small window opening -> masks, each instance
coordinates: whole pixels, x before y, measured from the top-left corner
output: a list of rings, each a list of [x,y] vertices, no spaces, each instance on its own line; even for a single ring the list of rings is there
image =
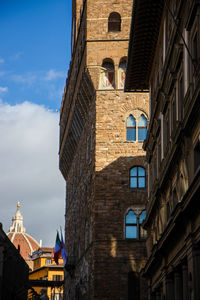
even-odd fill
[[[146,178],[145,169],[142,167],[136,166],[138,167],[134,167],[130,169],[130,188],[144,188],[146,187],[145,176]]]
[[[114,31],[121,31],[121,18],[120,14],[116,12],[112,12],[109,16],[108,21],[108,30],[109,32]]]

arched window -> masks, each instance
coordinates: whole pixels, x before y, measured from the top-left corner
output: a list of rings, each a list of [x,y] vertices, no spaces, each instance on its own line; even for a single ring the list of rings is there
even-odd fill
[[[130,114],[126,121],[127,133],[127,140],[130,141],[136,141],[136,123],[135,118],[131,115]]]
[[[133,210],[129,210],[129,211],[126,216],[125,219],[125,236],[128,240],[130,238],[133,239],[137,239],[137,217]]]
[[[146,212],[145,210],[141,211],[141,213],[136,215],[134,211],[133,210],[129,210],[125,217],[125,238],[128,239],[142,239],[146,238],[146,231],[142,228],[142,224],[144,220],[146,217]]]
[[[114,66],[112,60],[104,60],[104,61],[101,68],[100,88],[103,89],[113,89],[115,86]]]
[[[146,179],[145,169],[142,167],[137,166],[130,169],[130,188],[145,188],[146,186],[146,181],[145,183]]]
[[[126,59],[124,59],[121,61],[120,62],[118,70],[118,88],[120,89],[124,89],[125,77],[126,67],[127,63]]]
[[[116,12],[112,12],[109,16],[108,21],[108,29],[109,33],[111,31],[121,31],[121,18],[120,14]]]
[[[146,139],[147,131],[147,121],[146,117],[142,114],[139,119],[138,122],[138,140],[141,141],[145,140]]]

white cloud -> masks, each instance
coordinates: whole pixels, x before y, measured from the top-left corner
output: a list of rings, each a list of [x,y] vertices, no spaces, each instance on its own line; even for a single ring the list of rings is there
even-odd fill
[[[1,87],[0,85],[0,93],[4,93],[8,91],[8,87]]]
[[[0,58],[0,64],[3,64],[4,63],[4,59],[2,58]]]
[[[64,216],[65,198],[64,194],[65,186],[64,181],[58,168],[58,148],[59,116],[58,114],[48,110],[41,106],[27,102],[13,106],[0,102],[0,134],[1,138],[0,157],[1,172],[0,181],[1,200],[0,220],[3,224],[3,228],[7,232],[12,222],[12,218],[16,210],[17,201],[21,202],[21,212],[24,218],[24,224],[27,233],[31,234],[36,240],[43,239],[43,246],[54,246],[54,242],[57,229],[64,224]]]
[[[44,79],[47,81],[51,81],[54,80],[58,78],[64,78],[66,74],[62,71],[57,71],[52,69],[50,70],[46,73],[46,75]]]
[[[34,74],[30,72],[31,73],[22,74],[24,75],[15,74],[11,76],[11,78],[14,82],[19,83],[26,84],[30,86],[34,84],[32,83],[35,83],[37,79],[37,76]]]

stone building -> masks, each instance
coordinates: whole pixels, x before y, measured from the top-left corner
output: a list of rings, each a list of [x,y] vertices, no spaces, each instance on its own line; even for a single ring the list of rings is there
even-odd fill
[[[69,257],[66,269],[64,299],[146,299],[146,290],[145,280],[140,278],[140,272],[144,265],[146,256],[145,239],[145,233],[141,225],[145,217],[145,207],[147,196],[147,165],[144,159],[144,152],[142,148],[143,141],[146,137],[148,114],[148,95],[144,93],[123,93],[126,67],[132,6],[132,0],[90,0],[84,1],[72,0],[72,58],[62,102],[60,114],[60,169],[66,181],[66,213],[65,242]]]
[[[147,247],[148,259],[143,273],[148,277],[149,285],[149,299],[184,300],[195,300],[200,299],[200,206],[199,202],[200,184],[200,46],[200,2],[188,0],[178,1],[171,0],[165,1],[139,1],[134,1],[133,15],[126,82],[126,91],[133,91],[150,90],[150,122],[146,141],[144,147],[147,152],[147,156],[149,175],[149,180],[147,214],[144,225],[147,230]]]
[[[40,295],[45,288],[47,296],[51,300],[63,300],[63,286],[62,282],[64,279],[64,272],[63,261],[60,257],[58,266],[54,260],[53,248],[46,247],[42,247],[33,252],[30,258],[33,262],[33,270],[29,274],[30,283],[34,284],[34,290]],[[36,285],[38,284],[33,281],[38,281],[40,285]],[[42,282],[47,284],[42,286],[41,280]],[[54,286],[52,281],[57,282]]]
[[[3,300],[27,300],[28,280],[28,276],[29,268],[25,261],[20,254],[13,244],[9,239],[4,231],[0,222],[0,299]]]

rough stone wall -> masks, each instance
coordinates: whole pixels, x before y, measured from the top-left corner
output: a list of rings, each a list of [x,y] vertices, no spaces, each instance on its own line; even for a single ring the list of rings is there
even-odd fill
[[[76,268],[72,278],[67,272],[66,281],[66,286],[65,291],[67,299],[72,299],[80,293],[80,288],[81,282],[90,282],[90,285],[87,284],[87,292],[92,293],[92,288],[91,279],[93,276],[93,250],[92,245],[94,237],[93,236],[93,211],[92,207],[94,199],[94,185],[93,183],[95,174],[94,169],[94,165],[95,161],[94,157],[95,145],[94,141],[95,137],[94,130],[95,132],[95,102],[93,102],[88,118],[89,120],[84,129],[71,167],[68,176],[66,188],[66,221],[65,225],[66,237],[66,245],[69,256],[69,263],[76,263]]]
[[[130,26],[132,11],[132,5],[133,1],[128,0],[117,0],[111,1],[107,0],[103,1],[103,0],[98,1],[92,0],[88,0],[87,11],[87,40],[98,40],[125,39],[129,39],[129,34]],[[121,17],[121,32],[108,32],[108,18],[111,12],[116,12],[120,13]]]
[[[126,118],[135,111],[139,110],[148,114],[148,100],[145,94],[141,95],[124,94],[122,91],[98,91],[96,99],[96,154],[95,159],[96,163],[95,198],[95,228],[95,270],[98,275],[95,282],[96,298],[101,299],[127,299],[128,295],[127,280],[128,272],[132,270],[139,272],[144,265],[145,261],[145,247],[144,242],[129,241],[125,240],[124,224],[125,220],[125,215],[130,208],[144,208],[146,201],[146,190],[134,190],[129,188],[129,172],[130,168],[136,165],[140,165],[146,167],[144,160],[144,155],[141,142],[126,142]],[[141,299],[145,299],[144,295]]]
[[[66,100],[62,107],[61,123],[64,137],[60,157],[62,171],[64,175],[65,153],[65,146],[68,136],[68,130],[70,126],[77,95],[83,84],[80,79],[85,66],[88,70],[96,92],[88,109],[88,116],[82,133],[75,150],[75,154],[69,171],[66,177],[66,244],[69,255],[69,263],[75,263],[76,267],[72,274],[66,273],[65,292],[65,299],[128,299],[128,271],[140,272],[145,263],[146,251],[144,240],[125,240],[125,215],[130,208],[139,209],[144,209],[147,197],[147,189],[140,189],[134,190],[129,187],[129,169],[137,164],[146,167],[142,142],[126,142],[126,119],[131,114],[137,116],[143,112],[148,118],[148,99],[147,94],[139,94],[125,93],[118,88],[118,68],[121,58],[127,57],[129,31],[132,8],[132,1],[101,1],[87,0],[87,16],[85,54],[86,65],[79,69],[76,64],[72,65],[73,69],[79,70],[78,81],[74,81],[73,70],[68,81],[73,83],[75,90],[71,96],[69,86],[66,95]],[[114,90],[99,90],[100,67],[104,58],[112,58],[115,68],[115,80],[116,84]],[[120,12],[122,20],[121,32],[108,32],[108,16],[113,11]],[[141,292],[140,299],[146,300],[146,285],[141,281]],[[74,57],[74,62],[78,60]]]

